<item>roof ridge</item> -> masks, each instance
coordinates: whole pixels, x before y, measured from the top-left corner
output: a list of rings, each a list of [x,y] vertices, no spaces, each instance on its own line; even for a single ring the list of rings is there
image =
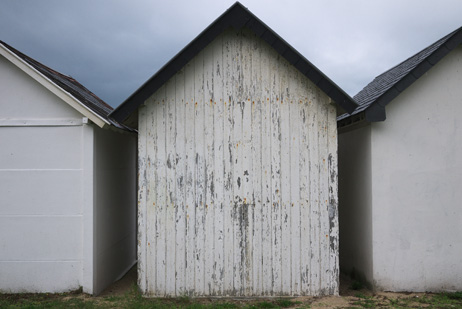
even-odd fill
[[[255,36],[264,41],[276,51],[280,55],[331,98],[331,99],[348,112],[353,112],[357,106],[356,102],[344,91],[275,32],[239,2],[236,2],[224,12],[163,66],[111,113],[110,117],[116,119],[121,122],[126,119],[153,93],[158,89],[183,67],[204,48],[219,35],[229,28],[233,28],[238,30],[245,27],[255,34]]]

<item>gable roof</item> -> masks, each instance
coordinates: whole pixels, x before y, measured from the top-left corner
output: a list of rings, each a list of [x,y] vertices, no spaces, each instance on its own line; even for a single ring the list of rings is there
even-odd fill
[[[338,117],[339,125],[340,126],[348,121],[345,121],[355,115],[365,112],[365,118],[367,122],[383,121],[386,119],[385,106],[430,69],[451,51],[462,43],[462,27],[461,27],[404,61],[389,70],[378,76],[358,93],[354,97],[359,106],[351,115],[345,114]]]
[[[114,109],[98,97],[73,78],[58,72],[46,66],[32,58],[24,54],[2,41],[0,41],[0,54],[2,55],[22,70],[77,110],[100,127],[110,124],[122,129],[125,127],[109,119],[108,115]]]
[[[143,85],[137,90],[124,102],[115,109],[109,116],[120,122],[126,119],[148,98],[220,34],[227,29],[231,27],[238,30],[244,27],[249,29],[272,47],[283,57],[309,79],[347,112],[352,112],[357,106],[354,100],[310,62],[299,53],[265,24],[238,2],[237,2],[219,17],[165,65]]]

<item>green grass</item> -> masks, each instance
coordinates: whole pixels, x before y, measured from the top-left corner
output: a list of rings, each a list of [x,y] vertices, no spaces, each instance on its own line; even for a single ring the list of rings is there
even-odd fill
[[[131,290],[120,296],[92,297],[81,293],[45,294],[0,294],[0,308],[25,308],[29,309],[42,308],[114,308],[152,308],[156,309],[171,308],[198,309],[229,309],[240,308],[253,309],[276,308],[290,308],[302,303],[288,299],[273,299],[261,301],[256,300],[240,302],[230,299],[221,299],[209,300],[200,298],[196,299],[187,297],[165,298],[144,298],[135,285]]]
[[[404,296],[400,296],[396,298],[392,298],[373,296],[368,296],[359,292],[355,296],[356,299],[351,302],[352,305],[362,308],[374,308],[378,307],[395,308],[419,308],[423,306],[427,306],[431,308],[462,308],[462,292],[457,292],[453,293],[423,294],[416,296],[408,297]]]
[[[225,309],[244,308],[248,309],[283,308],[289,308],[301,303],[289,300],[257,301],[250,304],[241,305],[224,300],[211,303],[201,303],[201,299],[196,300],[181,298],[167,298],[163,299],[153,298],[145,298],[138,295],[113,296],[105,298],[79,297],[70,297],[64,294],[56,295],[56,294],[44,296],[37,294],[25,294],[23,295],[0,295],[0,308],[26,308],[30,309],[41,308],[110,308],[114,307],[123,308],[173,308],[196,309]]]
[[[363,294],[360,293],[355,295],[359,299],[352,304],[359,306],[363,308],[373,308],[377,307],[378,303],[376,301],[373,296],[367,296]]]
[[[309,307],[314,299],[308,299],[303,303],[294,298],[279,298],[259,300],[227,299],[215,299],[182,297],[170,298],[144,298],[135,285],[123,295],[102,297],[91,297],[80,292],[57,294],[0,294],[0,308],[83,308],[152,308],[156,309],[171,308],[198,309],[233,309],[238,308],[251,309]],[[371,292],[364,291],[356,294],[353,298],[349,300],[350,304],[356,308],[374,308],[378,307],[395,308],[413,308],[427,306],[434,308],[462,308],[462,292],[431,294],[419,294],[419,296],[408,296],[403,294],[394,299],[383,296],[367,295]]]
[[[16,300],[2,298],[0,301],[0,308],[26,308],[30,309],[41,308],[102,308],[92,302],[89,302],[82,299],[72,298],[67,300],[59,299],[38,299],[34,297],[30,297],[22,299],[14,299]]]
[[[440,293],[430,296],[425,295],[425,296],[417,300],[420,303],[424,304],[428,304],[432,306],[442,308],[453,307],[462,308],[462,292],[457,292],[453,293]]]
[[[296,306],[301,304],[302,303],[298,301],[294,301],[290,299],[285,299],[287,298],[283,299],[276,300],[276,304],[280,307],[283,308],[288,308]]]

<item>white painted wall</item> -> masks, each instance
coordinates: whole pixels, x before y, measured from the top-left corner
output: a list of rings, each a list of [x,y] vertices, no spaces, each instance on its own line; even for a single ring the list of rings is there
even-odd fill
[[[82,258],[82,204],[83,200],[81,151],[82,147],[82,126],[56,127],[43,126],[35,127],[20,127],[2,126],[4,120],[81,118],[80,114],[67,106],[28,76],[2,57],[0,59],[0,146],[0,292],[58,292],[77,289],[81,286]]]
[[[237,296],[338,294],[337,150],[336,107],[329,104],[329,98],[266,44],[249,32],[229,31],[217,38],[150,98],[139,111],[139,286],[147,295],[233,295]]]
[[[51,119],[74,118],[82,118],[81,114],[68,105],[63,103],[56,95],[49,91],[45,91],[44,87],[30,77],[2,56],[0,56],[0,92],[2,96],[0,103],[1,110],[0,119]]]
[[[380,123],[373,123],[371,129],[372,202],[373,268],[373,283],[377,289],[397,291],[425,291],[462,290],[462,244],[460,240],[462,233],[462,191],[460,187],[462,180],[462,124],[460,118],[462,111],[462,47],[458,47],[387,106],[387,121]],[[364,194],[361,189],[354,194]],[[348,201],[340,201],[343,206]],[[363,168],[368,169],[367,163]],[[340,186],[346,185],[341,181]]]
[[[388,290],[402,290],[425,291],[462,289],[462,244],[460,240],[462,235],[462,191],[460,187],[462,180],[462,124],[460,116],[462,112],[462,47],[458,47],[408,89],[387,108],[387,122],[374,124],[372,134],[372,156],[374,196],[373,228],[374,238],[374,276],[376,285]]]
[[[63,292],[77,289],[82,286],[85,292],[97,294],[123,274],[135,263],[135,208],[136,136],[99,128],[92,124],[81,124],[83,116],[16,67],[0,56],[0,283],[0,292]]]

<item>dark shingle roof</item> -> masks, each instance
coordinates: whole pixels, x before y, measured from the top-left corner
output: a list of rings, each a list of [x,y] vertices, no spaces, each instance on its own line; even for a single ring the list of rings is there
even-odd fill
[[[389,70],[378,76],[358,93],[354,97],[359,106],[351,115],[345,114],[338,117],[338,121],[349,118],[366,110],[366,121],[381,121],[385,120],[385,106],[414,82],[445,56],[462,42],[462,27],[461,27],[404,61]]]
[[[73,78],[56,71],[46,66],[32,58],[24,54],[0,40],[0,43],[13,53],[47,78],[62,89],[70,94],[93,112],[105,120],[107,122],[112,124],[108,117],[109,113],[114,109],[98,97]],[[118,123],[113,123],[116,127],[120,127]]]
[[[240,29],[246,27],[271,46],[291,64],[295,67],[308,78],[347,112],[352,112],[357,106],[353,99],[311,63],[286,42],[271,29],[248,10],[238,2],[236,2],[173,58],[124,102],[113,111],[110,116],[120,122],[124,121],[128,117],[148,98],[213,40],[225,30],[231,27],[235,29]]]

